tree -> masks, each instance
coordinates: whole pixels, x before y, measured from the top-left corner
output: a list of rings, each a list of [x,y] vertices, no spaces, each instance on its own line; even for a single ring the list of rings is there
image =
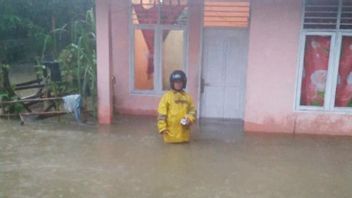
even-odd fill
[[[54,60],[60,61],[64,83],[58,84],[48,81],[47,85],[50,87],[59,88],[65,92],[60,94],[80,93],[86,99],[90,97],[93,110],[95,112],[96,82],[96,68],[95,39],[94,0],[0,0],[0,67],[5,66],[22,63],[31,63],[40,64],[43,60],[48,58]],[[10,96],[9,92],[2,91],[0,96]],[[5,80],[0,78],[0,82]]]
[[[44,0],[0,0],[0,63],[7,64],[26,62],[32,62],[41,55],[44,43],[49,42],[44,45],[50,48],[50,52],[53,56],[57,56],[60,50],[66,46],[70,42],[70,38],[66,37],[57,37],[50,41],[47,36],[51,34],[54,30],[72,22],[73,21],[85,18],[86,11],[94,7],[94,0]]]

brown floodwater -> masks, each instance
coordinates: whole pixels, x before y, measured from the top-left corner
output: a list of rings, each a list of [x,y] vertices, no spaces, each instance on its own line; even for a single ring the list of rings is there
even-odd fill
[[[21,127],[18,121],[8,120],[0,120],[0,197],[19,198],[61,197],[86,198],[132,197],[153,198],[163,197],[220,198],[232,197],[245,198],[348,198],[352,197],[352,138],[348,137],[266,134],[243,133],[241,121],[203,120],[193,127],[192,140],[189,144],[164,144],[160,136],[156,133],[155,117],[118,116],[112,126],[78,125],[69,118],[60,120],[56,118],[28,123]]]

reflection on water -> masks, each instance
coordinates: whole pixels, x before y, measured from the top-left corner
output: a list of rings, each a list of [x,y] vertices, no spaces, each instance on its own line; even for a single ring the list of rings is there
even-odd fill
[[[155,117],[119,117],[112,126],[78,125],[73,121],[52,119],[20,126],[17,121],[0,120],[0,197],[139,197],[197,197],[201,198],[210,197],[271,197],[317,197],[321,198],[348,197],[352,194],[351,184],[352,178],[352,141],[351,137],[298,136],[271,134],[244,134],[241,129],[242,123],[235,121],[218,121],[204,120],[194,127],[191,144],[164,144],[160,136],[156,133]]]

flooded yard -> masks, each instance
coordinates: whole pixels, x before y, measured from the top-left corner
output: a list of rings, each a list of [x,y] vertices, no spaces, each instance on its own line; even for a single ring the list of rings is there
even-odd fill
[[[333,198],[331,197],[348,198],[352,196],[352,137],[314,136],[298,136],[279,134],[255,134],[242,132],[242,123],[237,121],[226,121],[204,120],[193,128],[192,142],[188,144],[164,144],[156,132],[155,117],[118,116],[112,126],[79,125],[69,120],[52,118],[44,121],[30,123],[20,126],[18,121],[0,120],[0,197],[29,197],[33,198],[46,197],[102,198],[115,197],[147,197],[154,198],[161,197],[224,198],[228,197],[251,198],[305,198]]]

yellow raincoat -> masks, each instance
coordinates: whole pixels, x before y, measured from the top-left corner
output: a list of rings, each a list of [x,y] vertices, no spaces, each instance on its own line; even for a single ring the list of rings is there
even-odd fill
[[[190,138],[190,126],[184,126],[180,124],[181,118],[187,118],[190,122],[190,124],[194,123],[196,119],[196,111],[192,99],[190,95],[183,91],[178,91],[170,90],[163,95],[160,101],[158,109],[158,119],[157,126],[158,124],[159,134],[167,129],[168,133],[163,133],[164,142],[169,143],[175,143],[188,142]]]

